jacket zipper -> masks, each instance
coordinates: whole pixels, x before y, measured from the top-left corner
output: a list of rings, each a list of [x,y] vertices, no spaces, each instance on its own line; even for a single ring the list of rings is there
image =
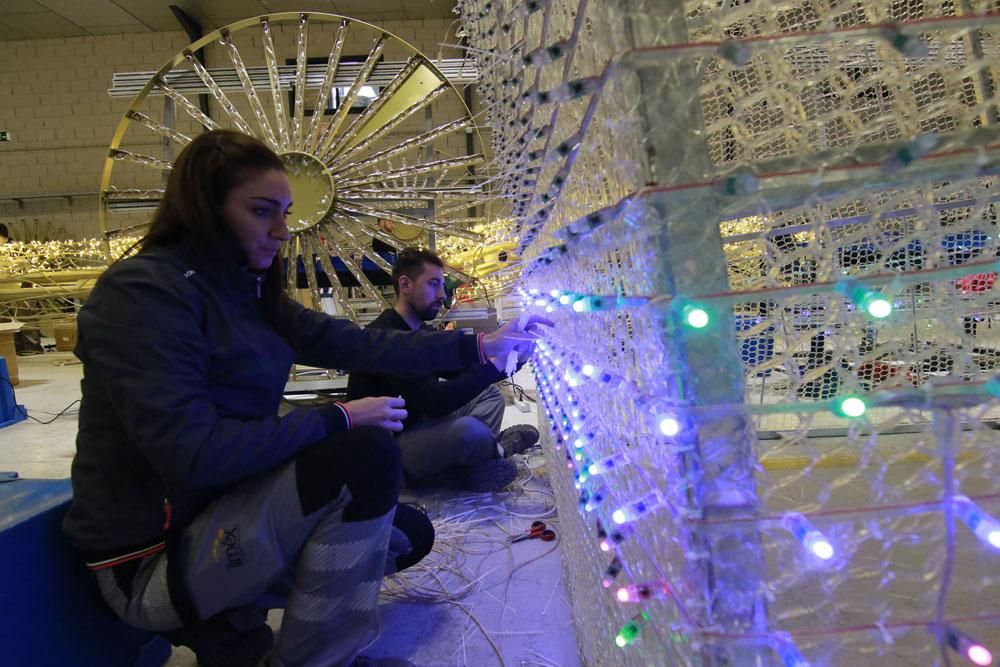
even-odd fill
[[[255,277],[256,283],[257,297],[259,300],[262,296],[262,286],[263,276],[259,275]]]
[[[170,528],[172,517],[173,508],[171,503],[168,497],[163,498],[163,509],[165,517],[165,521],[163,527],[164,531],[168,531]]]

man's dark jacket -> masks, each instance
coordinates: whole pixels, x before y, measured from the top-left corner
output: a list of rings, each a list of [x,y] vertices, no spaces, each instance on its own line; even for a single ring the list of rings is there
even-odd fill
[[[415,365],[412,372],[401,374],[354,372],[349,377],[347,395],[349,400],[370,396],[403,396],[408,415],[403,428],[412,426],[425,416],[435,418],[446,416],[469,402],[490,385],[505,377],[491,362],[474,365],[459,373],[429,373],[418,370]],[[410,327],[400,314],[393,309],[387,309],[368,325],[367,330],[392,330],[411,331]],[[427,325],[423,325],[422,330],[430,330]]]

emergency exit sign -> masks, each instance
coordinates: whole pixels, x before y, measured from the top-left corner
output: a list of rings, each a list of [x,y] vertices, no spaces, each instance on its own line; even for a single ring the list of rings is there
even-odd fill
[[[5,130],[0,130],[0,142],[3,142],[10,141],[10,132]]]

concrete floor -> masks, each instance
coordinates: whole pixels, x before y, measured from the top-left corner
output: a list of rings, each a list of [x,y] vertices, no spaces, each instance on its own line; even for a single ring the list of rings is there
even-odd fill
[[[425,505],[438,526],[439,548],[424,562],[429,565],[403,579],[388,579],[383,591],[381,636],[364,653],[371,656],[408,658],[421,667],[456,665],[487,665],[573,667],[579,665],[576,638],[564,586],[561,544],[533,540],[508,546],[506,535],[525,529],[533,519],[542,517],[558,530],[558,522],[540,454],[519,457],[521,470],[518,481],[505,493],[480,495],[430,494],[403,497]],[[28,420],[0,429],[0,471],[16,471],[24,478],[61,478],[69,476],[77,425],[75,405],[47,426]],[[80,397],[81,367],[70,352],[48,352],[42,355],[17,358],[21,380],[16,389],[17,402],[24,405],[32,417],[46,422]],[[503,425],[538,422],[533,402],[528,413],[509,405]],[[176,649],[168,662],[168,667],[192,667],[197,664],[191,651]],[[524,370],[515,380],[530,389],[531,376]],[[280,612],[272,612],[271,624],[280,629]],[[417,590],[436,601],[414,600]]]

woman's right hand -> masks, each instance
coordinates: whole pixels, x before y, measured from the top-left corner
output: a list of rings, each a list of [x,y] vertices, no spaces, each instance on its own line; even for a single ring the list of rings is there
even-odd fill
[[[370,425],[379,426],[393,432],[400,432],[403,428],[402,422],[407,416],[407,412],[404,408],[405,402],[403,398],[382,396],[383,397],[367,397],[347,402],[343,404],[350,414],[352,427]]]

